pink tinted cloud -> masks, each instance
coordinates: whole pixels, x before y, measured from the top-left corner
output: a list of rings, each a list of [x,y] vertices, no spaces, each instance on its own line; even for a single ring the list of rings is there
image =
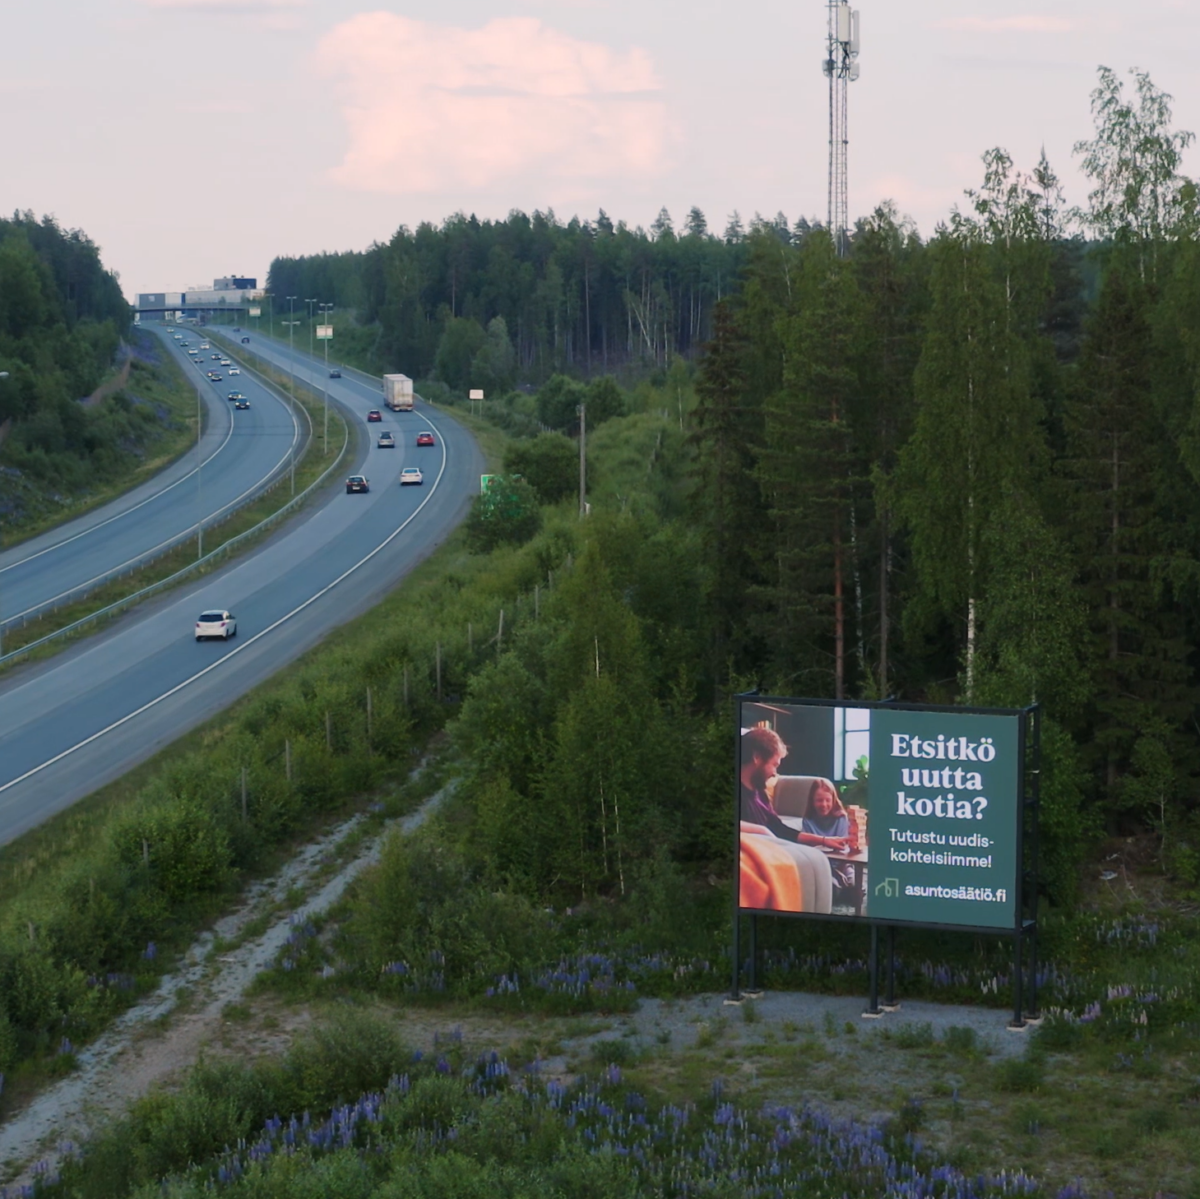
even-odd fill
[[[642,49],[617,52],[602,44],[575,39],[530,17],[497,18],[476,29],[436,25],[385,12],[360,14],[330,30],[317,49],[318,69],[337,80],[350,141],[342,162],[331,173],[336,182],[358,189],[398,193],[482,186],[528,171],[552,178],[586,179],[661,172],[673,132],[653,63]]]
[[[1034,14],[1026,14],[995,18],[965,16],[937,22],[935,27],[959,31],[983,33],[1006,32],[1048,33],[1071,31],[1075,26],[1070,20]]]
[[[273,13],[279,10],[293,9],[304,5],[308,0],[142,0],[146,5],[153,8],[200,11],[208,13],[251,14]]]

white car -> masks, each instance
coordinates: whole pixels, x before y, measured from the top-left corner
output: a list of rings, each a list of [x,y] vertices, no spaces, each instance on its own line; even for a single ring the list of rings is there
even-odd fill
[[[400,485],[415,484],[423,484],[423,477],[421,469],[417,467],[404,467],[401,471],[399,480]]]
[[[230,360],[226,358],[220,358],[220,365],[229,367],[231,364]]]
[[[240,375],[240,368],[236,367],[231,367],[228,371],[228,375],[231,376]]]
[[[237,628],[236,618],[229,612],[225,610],[207,610],[201,613],[195,624],[195,638],[197,642],[203,639],[220,638],[227,640],[232,637],[236,636]]]

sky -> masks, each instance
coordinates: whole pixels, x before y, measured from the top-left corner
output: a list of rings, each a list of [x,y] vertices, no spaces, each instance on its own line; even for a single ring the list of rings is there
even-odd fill
[[[648,227],[665,205],[678,226],[694,204],[719,233],[733,214],[826,217],[829,93],[821,71],[826,25],[825,0],[392,0],[56,0],[7,7],[0,91],[0,212],[31,210],[91,236],[127,292],[188,289],[230,273],[264,278],[272,257],[365,248],[404,225],[441,221],[456,210],[499,219],[515,208],[592,219],[601,208],[613,219]],[[1093,133],[1089,99],[1099,65],[1144,69],[1174,100],[1175,126],[1200,130],[1200,0],[914,0],[906,4],[861,0],[861,75],[849,91],[849,192],[852,217],[890,197],[926,236],[982,178],[981,153],[1002,145],[1021,168],[1032,168],[1043,146],[1072,204],[1087,198],[1071,147]],[[1183,168],[1200,174],[1200,152],[1192,148]]]

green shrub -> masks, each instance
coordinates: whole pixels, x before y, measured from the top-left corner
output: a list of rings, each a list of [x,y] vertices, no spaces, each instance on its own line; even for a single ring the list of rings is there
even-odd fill
[[[969,1055],[976,1051],[978,1044],[977,1034],[975,1029],[965,1026],[952,1025],[946,1028],[943,1039],[947,1049],[956,1054]]]
[[[275,1101],[281,1111],[316,1110],[352,1100],[364,1092],[382,1089],[393,1075],[401,1071],[411,1059],[411,1051],[403,1044],[392,1025],[377,1016],[352,1008],[337,1010],[328,1023],[320,1026],[299,1041],[289,1053],[280,1072]]]
[[[145,870],[169,902],[177,904],[204,893],[220,890],[230,882],[232,861],[228,834],[218,822],[213,811],[196,800],[173,798],[145,802],[119,819],[112,831],[112,839],[118,860],[127,870]]]
[[[1033,1093],[1039,1091],[1044,1083],[1045,1071],[1044,1061],[1037,1055],[1023,1058],[1013,1058],[999,1063],[996,1068],[996,1084],[1000,1090],[1009,1093]]]

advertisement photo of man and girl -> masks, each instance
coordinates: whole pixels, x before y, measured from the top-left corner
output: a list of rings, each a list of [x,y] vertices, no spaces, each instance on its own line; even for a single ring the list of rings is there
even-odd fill
[[[752,910],[855,916],[866,915],[868,850],[866,797],[869,766],[869,709],[745,701],[742,705],[739,753],[739,906]]]

